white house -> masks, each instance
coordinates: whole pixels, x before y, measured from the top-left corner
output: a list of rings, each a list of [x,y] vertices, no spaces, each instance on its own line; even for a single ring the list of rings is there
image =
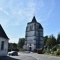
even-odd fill
[[[34,49],[43,48],[44,46],[43,31],[43,28],[41,24],[37,22],[35,16],[34,16],[31,22],[28,23],[26,29],[26,33],[25,40],[26,38],[25,45],[24,44],[23,48],[29,51],[34,51]]]
[[[9,39],[6,34],[1,25],[0,26],[0,56],[7,56],[8,50],[8,41]]]

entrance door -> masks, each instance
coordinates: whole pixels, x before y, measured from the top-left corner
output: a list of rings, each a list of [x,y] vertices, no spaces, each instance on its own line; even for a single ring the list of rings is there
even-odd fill
[[[30,52],[32,48],[31,49],[31,45],[30,43],[29,50]]]
[[[31,47],[29,47],[29,51],[31,51]]]

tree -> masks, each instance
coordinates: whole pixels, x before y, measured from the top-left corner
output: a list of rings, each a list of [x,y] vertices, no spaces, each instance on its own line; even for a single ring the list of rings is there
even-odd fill
[[[15,43],[11,44],[13,45],[13,49],[17,49],[17,44]]]
[[[17,51],[18,50],[17,45],[16,43],[9,43],[8,46],[8,51],[13,51],[11,50]]]
[[[60,44],[60,33],[58,33],[57,40],[57,44]]]
[[[46,42],[48,38],[48,36],[45,36],[44,39],[44,45],[46,45]]]
[[[23,46],[25,42],[25,38],[19,38],[18,44],[18,48],[23,48]]]
[[[52,47],[56,45],[56,38],[52,35],[47,39],[46,44],[46,46],[51,48]]]
[[[8,43],[8,51],[12,51],[13,50],[13,46],[12,43]]]

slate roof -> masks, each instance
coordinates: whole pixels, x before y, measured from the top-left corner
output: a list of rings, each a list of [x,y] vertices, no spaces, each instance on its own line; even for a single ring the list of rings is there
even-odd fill
[[[38,23],[39,24],[39,28],[43,29],[42,25],[36,21],[36,20],[35,16],[34,16],[31,22],[27,23],[29,24],[34,23]]]
[[[29,24],[32,23],[37,22],[35,16],[34,16],[31,22],[27,23]]]
[[[4,38],[9,39],[4,30],[1,25],[0,23],[0,37]]]
[[[39,23],[39,28],[43,29],[42,25]]]
[[[34,23],[32,22],[37,22],[35,16],[34,16],[31,22]]]

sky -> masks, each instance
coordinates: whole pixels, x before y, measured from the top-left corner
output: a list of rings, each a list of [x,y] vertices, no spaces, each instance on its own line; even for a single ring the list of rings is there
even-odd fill
[[[24,38],[25,36],[25,32],[28,21],[29,23],[32,19],[34,15],[35,16],[37,21],[40,23],[41,23],[42,27],[43,25],[44,31],[44,36],[53,34],[56,38],[57,36],[60,31],[60,0],[0,0],[0,23],[5,31],[10,40],[8,41],[14,43],[18,43],[19,38]]]

